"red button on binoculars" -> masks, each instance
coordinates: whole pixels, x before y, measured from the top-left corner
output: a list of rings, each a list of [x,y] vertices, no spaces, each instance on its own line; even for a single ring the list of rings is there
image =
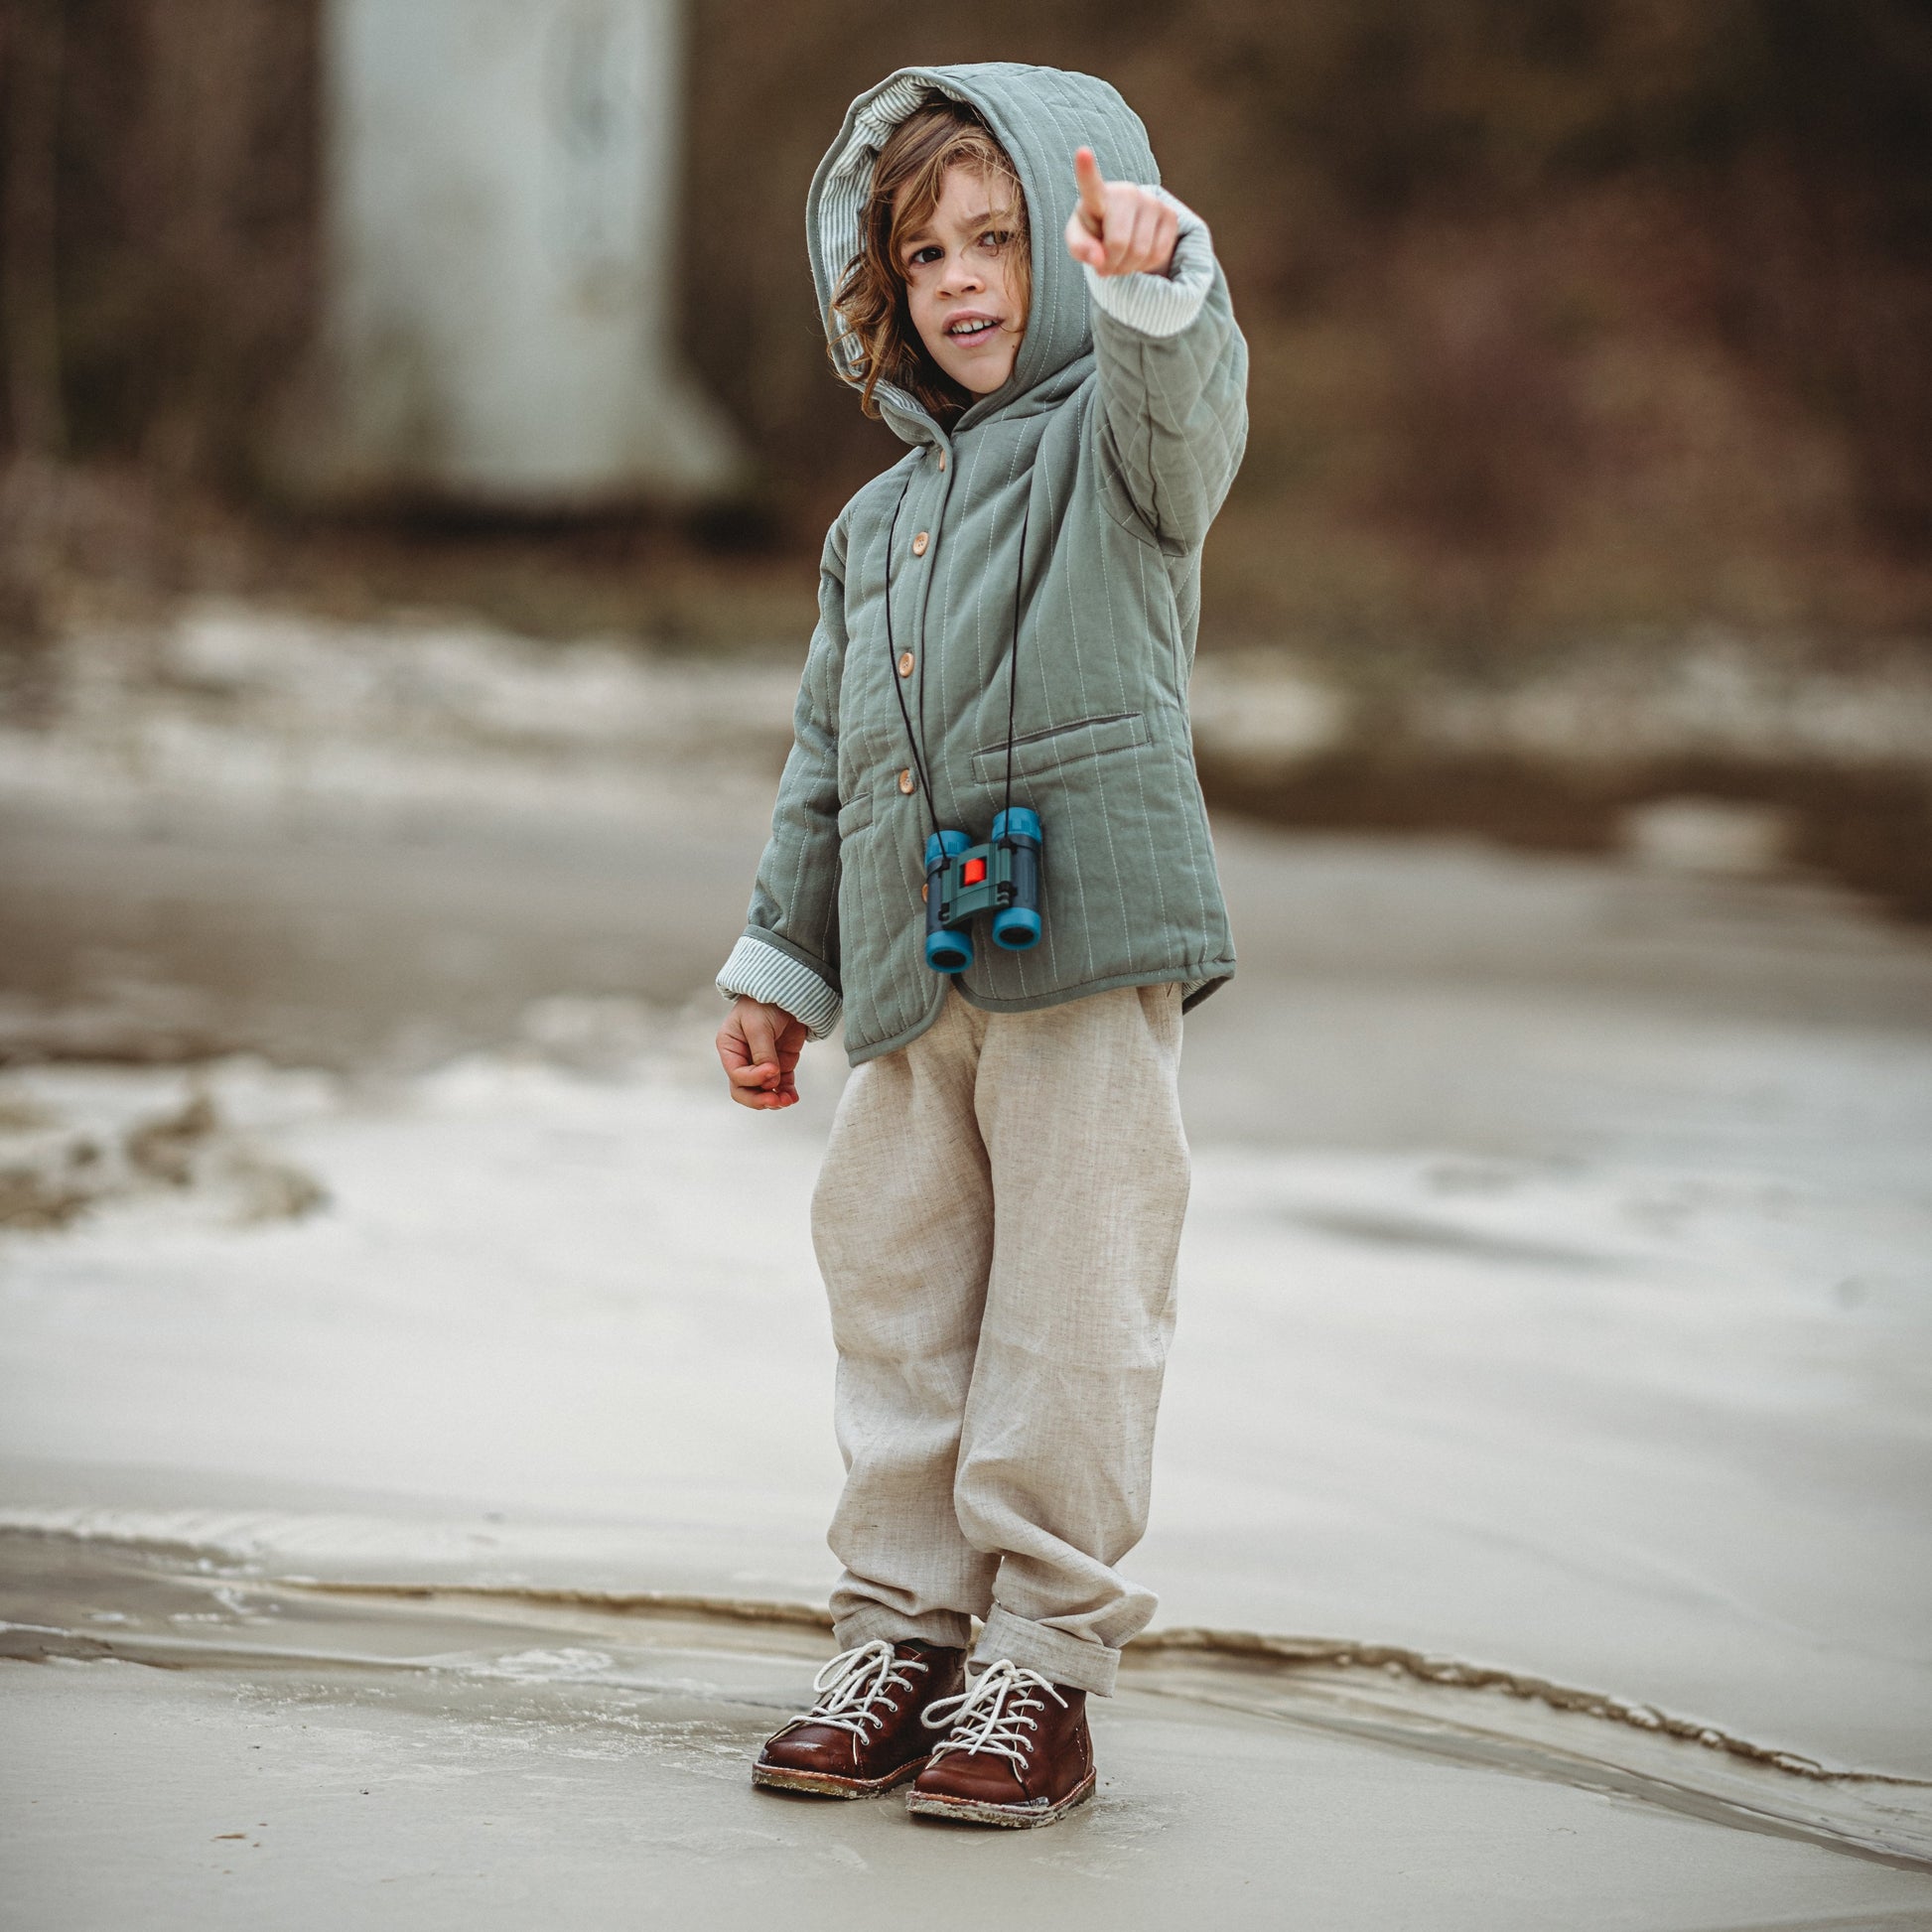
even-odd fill
[[[972,858],[964,863],[961,876],[963,885],[970,886],[981,883],[985,880],[987,871],[986,861],[982,858]]]

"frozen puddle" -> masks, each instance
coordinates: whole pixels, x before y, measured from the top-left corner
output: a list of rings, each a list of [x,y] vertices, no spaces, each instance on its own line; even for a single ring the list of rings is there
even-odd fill
[[[12,1923],[22,1926],[677,1926],[847,1925],[866,1900],[920,1898],[920,1922],[946,1928],[1019,1920],[1151,1928],[1176,1925],[1578,1929],[1924,1927],[1932,1910],[1932,1839],[1922,1786],[1792,1769],[1517,1697],[1419,1681],[1407,1671],[1151,1648],[1093,1718],[1103,1783],[1095,1801],[1053,1832],[981,1834],[912,1821],[896,1798],[839,1806],[753,1792],[745,1768],[759,1738],[798,1707],[828,1640],[809,1609],[667,1601],[623,1607],[527,1593],[307,1586],[190,1549],[12,1531],[0,1538],[6,1603],[0,1667],[0,1780],[11,1825],[0,1863]]]

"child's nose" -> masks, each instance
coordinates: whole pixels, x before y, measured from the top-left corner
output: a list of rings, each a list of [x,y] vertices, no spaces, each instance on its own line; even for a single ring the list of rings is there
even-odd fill
[[[954,295],[969,289],[977,289],[983,286],[983,281],[970,258],[964,254],[948,258],[943,292]]]

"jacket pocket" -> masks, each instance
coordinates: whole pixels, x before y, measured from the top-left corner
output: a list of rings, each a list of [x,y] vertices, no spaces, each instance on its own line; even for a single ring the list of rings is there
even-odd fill
[[[839,811],[837,824],[840,840],[844,839],[871,824],[875,811],[875,799],[872,791],[866,791],[846,803]]]
[[[1133,749],[1150,743],[1150,734],[1144,713],[1136,712],[1093,717],[1022,734],[1013,740],[1012,768],[1016,776],[1056,772],[1068,764],[1109,753]],[[972,776],[981,783],[999,784],[1007,769],[1007,748],[1004,741],[975,753],[972,759]]]

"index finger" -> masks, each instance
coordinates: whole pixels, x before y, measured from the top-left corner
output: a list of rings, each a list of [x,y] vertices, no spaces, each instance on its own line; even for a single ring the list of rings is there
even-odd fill
[[[1098,227],[1105,219],[1104,180],[1091,147],[1083,146],[1075,150],[1074,167],[1081,209]]]

